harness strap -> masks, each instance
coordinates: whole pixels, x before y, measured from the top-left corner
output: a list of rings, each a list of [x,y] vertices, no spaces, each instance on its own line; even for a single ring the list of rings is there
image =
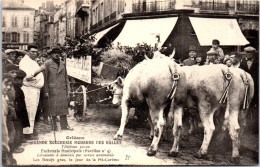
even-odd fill
[[[224,104],[226,101],[229,89],[231,81],[232,81],[232,75],[229,71],[225,74],[224,75],[225,77],[228,82],[227,87],[226,87],[224,92],[222,96],[219,101],[220,105],[222,102]]]

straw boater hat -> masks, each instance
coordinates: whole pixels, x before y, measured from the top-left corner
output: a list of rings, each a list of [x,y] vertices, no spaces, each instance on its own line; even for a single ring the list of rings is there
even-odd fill
[[[13,49],[7,49],[6,51],[5,49],[5,54],[9,54],[15,52],[15,50]]]

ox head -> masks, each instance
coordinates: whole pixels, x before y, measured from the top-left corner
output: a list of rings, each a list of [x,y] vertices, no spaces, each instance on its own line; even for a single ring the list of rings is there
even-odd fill
[[[114,107],[117,107],[121,105],[121,103],[123,92],[123,87],[124,79],[120,77],[119,76],[116,80],[109,85],[109,90],[112,92],[113,96],[112,103]]]

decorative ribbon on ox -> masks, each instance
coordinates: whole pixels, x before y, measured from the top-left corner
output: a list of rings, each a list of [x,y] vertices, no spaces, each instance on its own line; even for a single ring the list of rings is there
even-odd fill
[[[249,80],[246,78],[246,80],[244,82],[246,88],[245,93],[243,104],[243,109],[248,109],[249,108],[248,95],[249,84]]]
[[[176,92],[177,84],[178,81],[180,77],[180,75],[176,73],[174,73],[173,76],[173,83],[172,88],[170,92],[167,97],[167,99],[171,99],[169,100],[173,99],[174,96]]]
[[[232,81],[232,74],[229,72],[224,75],[228,82],[227,86],[222,96],[219,101],[219,103],[225,103],[227,98],[228,93],[231,81]]]

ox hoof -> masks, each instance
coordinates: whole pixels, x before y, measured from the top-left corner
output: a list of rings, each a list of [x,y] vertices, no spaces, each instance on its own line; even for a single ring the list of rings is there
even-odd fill
[[[156,151],[152,150],[148,150],[147,155],[148,156],[152,156],[156,155]]]
[[[205,154],[195,153],[194,156],[195,158],[202,159],[209,160],[209,158],[207,154]]]
[[[240,157],[231,157],[230,162],[235,164],[239,164],[240,162]]]
[[[122,140],[122,135],[117,135],[119,134],[115,135],[113,139],[116,140]]]
[[[167,155],[170,157],[177,157],[178,156],[178,152],[171,152]]]

